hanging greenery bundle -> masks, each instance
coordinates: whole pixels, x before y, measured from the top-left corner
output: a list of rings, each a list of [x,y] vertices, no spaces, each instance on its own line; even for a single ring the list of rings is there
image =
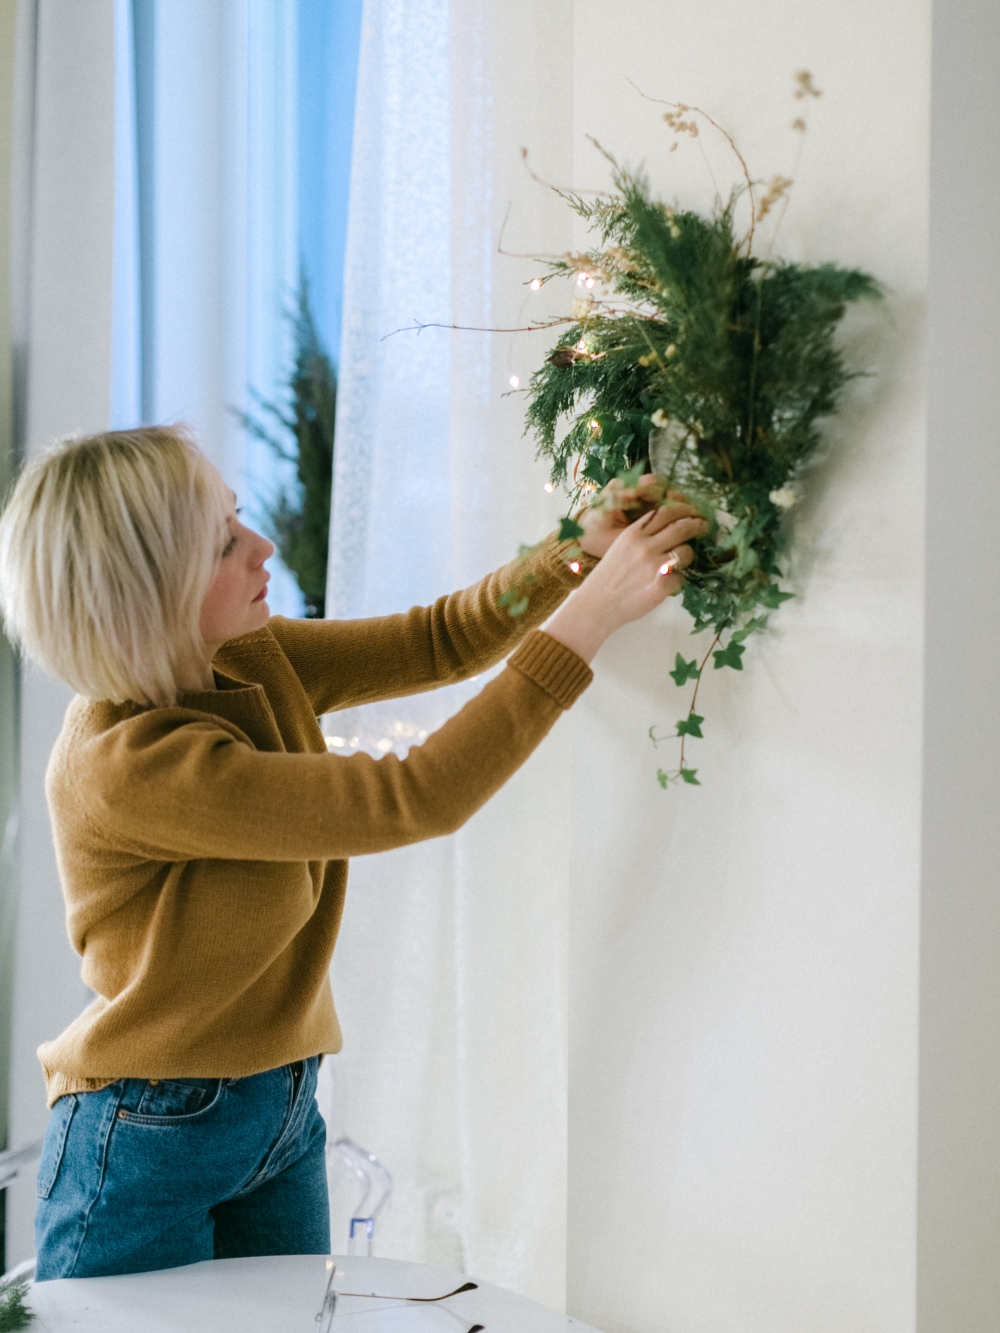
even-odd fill
[[[295,310],[291,317],[295,336],[295,360],[285,388],[286,402],[278,403],[253,395],[270,422],[244,413],[236,413],[247,430],[268,444],[279,458],[296,466],[297,484],[292,492],[283,487],[275,500],[263,503],[266,534],[275,542],[281,560],[294,575],[305,600],[307,618],[324,617],[328,556],[337,386],[336,371],[318,336],[305,278],[301,278]]]
[[[701,737],[704,718],[696,713],[698,682],[707,663],[740,670],[747,637],[766,628],[768,614],[792,595],[779,587],[789,532],[783,514],[798,498],[806,465],[820,443],[819,420],[835,412],[842,389],[855,374],[847,368],[834,336],[849,303],[880,298],[882,288],[869,274],[831,264],[809,266],[753,255],[754,226],[788,196],[791,180],[776,176],[759,201],[739,153],[745,184],[708,216],[655,201],[643,176],[612,163],[615,192],[592,201],[560,191],[597,237],[593,249],[551,260],[543,282],[564,275],[576,280],[573,316],[542,368],[530,378],[527,420],[557,484],[569,485],[573,506],[616,477],[633,485],[649,469],[661,478],[661,495],[678,491],[712,523],[709,535],[697,541],[681,597],[697,631],[714,630],[712,646],[699,662],[677,654],[672,676],[678,686],[696,682],[689,709],[670,736],[649,730],[653,742],[680,738],[679,765],[658,771],[659,782],[699,782],[683,755],[687,737]],[[676,134],[697,137],[700,111],[672,103],[665,119]],[[741,196],[749,193],[750,231],[738,238],[733,221]],[[805,71],[798,76],[798,96],[818,95]],[[562,522],[563,537],[583,534],[571,516]]]

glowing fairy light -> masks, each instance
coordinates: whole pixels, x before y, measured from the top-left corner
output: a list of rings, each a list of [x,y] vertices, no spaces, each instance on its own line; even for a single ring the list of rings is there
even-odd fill
[[[533,278],[529,284],[532,291],[536,291],[540,290],[543,284],[540,278]]]
[[[597,419],[592,419],[589,424],[592,432],[596,433],[600,433],[600,423]]]
[[[595,285],[595,279],[589,276],[585,278],[585,285],[588,289],[592,289]]]
[[[555,488],[552,482],[545,483],[543,488],[546,493],[551,494],[554,492]]]
[[[517,389],[520,385],[520,378],[516,375],[512,375],[509,379],[510,387]]]
[[[577,574],[581,571],[581,566],[579,561],[574,560],[574,561],[569,562],[568,567],[573,573]]]

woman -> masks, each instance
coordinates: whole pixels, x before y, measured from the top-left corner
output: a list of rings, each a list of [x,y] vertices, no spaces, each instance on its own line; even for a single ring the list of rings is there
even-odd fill
[[[39,1048],[52,1111],[38,1176],[37,1280],[150,1270],[212,1258],[330,1250],[323,1125],[314,1096],[318,1060],[342,1045],[327,974],[344,902],[348,858],[453,832],[507,780],[592,679],[588,663],[607,635],[677,592],[692,538],[707,528],[688,505],[652,507],[629,526],[623,508],[634,494],[583,512],[582,560],[552,537],[473,587],[400,615],[358,622],[272,620],[265,597],[272,544],[243,525],[221,478],[182,429],[151,428],[63,442],[24,469],[0,520],[0,604],[9,632],[32,658],[77,689],[49,764],[47,790],[70,935],[96,999],[61,1035]],[[505,670],[408,758],[328,755],[316,717],[331,710],[428,689],[477,674],[503,658],[521,640]],[[499,600],[514,585],[530,587],[530,610],[513,620]]]

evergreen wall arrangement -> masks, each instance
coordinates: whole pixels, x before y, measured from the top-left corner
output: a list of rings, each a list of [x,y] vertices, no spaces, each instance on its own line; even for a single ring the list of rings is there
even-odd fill
[[[252,394],[264,418],[236,413],[246,429],[269,445],[277,457],[296,466],[296,486],[280,490],[275,500],[261,500],[267,537],[274,541],[283,564],[293,573],[304,598],[307,618],[322,618],[325,614],[337,385],[335,369],[319,338],[311,308],[306,278],[301,278],[295,308],[289,317],[293,325],[295,354],[289,378],[280,389],[283,401],[275,402]]]
[[[693,621],[692,634],[713,631],[709,651],[690,660],[678,652],[669,674],[678,687],[693,686],[687,709],[671,730],[648,729],[654,745],[678,741],[675,763],[656,772],[660,786],[701,783],[686,756],[687,741],[705,735],[696,706],[705,668],[742,670],[747,640],[767,629],[770,617],[793,594],[780,586],[793,534],[786,515],[810,486],[809,465],[822,445],[821,422],[835,413],[847,383],[865,372],[847,365],[836,333],[849,306],[883,298],[878,280],[859,269],[788,262],[773,254],[806,141],[806,106],[822,95],[805,69],[794,75],[795,117],[790,126],[800,141],[792,176],[755,180],[732,135],[702,108],[658,99],[674,153],[682,142],[699,141],[703,128],[722,137],[739,165],[739,183],[706,214],[656,200],[643,173],[626,169],[593,140],[611,164],[613,189],[587,200],[582,193],[551,187],[588,225],[594,244],[583,252],[537,260],[547,270],[527,283],[533,291],[560,277],[575,282],[571,315],[490,332],[515,333],[561,327],[557,343],[524,390],[512,378],[513,391],[527,394],[526,428],[551,466],[551,487],[565,487],[571,510],[561,523],[561,536],[574,540],[584,531],[576,520],[581,505],[618,502],[602,490],[616,478],[631,488],[649,471],[659,480],[634,515],[673,496],[695,505],[711,526],[708,535],[693,542],[695,561],[686,570],[682,601]],[[522,615],[531,602],[527,578],[502,598],[509,615]],[[755,251],[761,225],[769,217],[767,249]],[[464,327],[415,321],[410,329]],[[750,219],[741,233],[736,217]]]
[[[820,421],[835,412],[844,386],[860,372],[848,369],[836,340],[838,326],[850,304],[880,299],[883,290],[873,276],[831,263],[804,265],[754,253],[758,227],[770,213],[780,228],[793,180],[777,175],[766,183],[754,181],[731,136],[700,108],[669,102],[663,118],[673,137],[671,151],[706,128],[723,135],[740,165],[741,184],[707,215],[654,200],[644,177],[611,161],[614,191],[591,199],[558,190],[595,237],[591,249],[551,260],[538,285],[563,276],[575,280],[573,312],[553,350],[528,384],[527,426],[550,465],[552,482],[569,489],[572,512],[561,524],[564,538],[583,534],[572,513],[616,477],[632,486],[644,472],[657,474],[660,498],[680,492],[712,524],[710,534],[697,541],[681,597],[697,632],[712,630],[710,649],[690,660],[678,652],[670,675],[678,687],[692,686],[687,709],[672,729],[649,728],[654,745],[677,740],[675,764],[657,770],[659,783],[700,783],[685,754],[689,739],[704,736],[697,695],[705,668],[741,670],[747,642],[791,594],[780,586],[791,534],[786,516],[808,485],[808,464],[821,444]],[[820,95],[807,71],[795,76],[795,98],[801,105]],[[734,221],[742,199],[750,226],[738,235]],[[805,115],[797,114],[792,129],[804,137]]]

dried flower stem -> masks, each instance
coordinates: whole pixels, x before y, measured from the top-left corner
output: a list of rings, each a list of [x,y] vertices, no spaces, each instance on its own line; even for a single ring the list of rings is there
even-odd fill
[[[746,161],[729,132],[702,108],[653,97],[645,93],[629,78],[628,81],[644,100],[669,107],[675,111],[691,111],[703,117],[720,134],[725,138],[739,162],[746,184],[749,197],[751,222],[748,233],[741,245],[746,244],[748,256],[752,250],[752,245],[755,228],[756,206],[753,184]]]

